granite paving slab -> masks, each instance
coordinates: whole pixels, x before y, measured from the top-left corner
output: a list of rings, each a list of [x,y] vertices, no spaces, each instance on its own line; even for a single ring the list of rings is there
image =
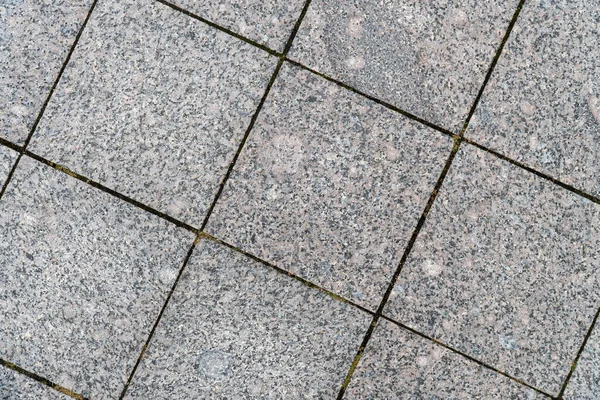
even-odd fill
[[[532,0],[526,2],[507,44],[486,88],[467,132],[466,136],[501,153],[596,196],[600,196],[600,54],[600,3],[596,1],[577,0],[563,1]]]
[[[345,394],[344,399],[513,399],[550,399],[539,393],[431,341],[421,337],[382,318],[376,327]]]
[[[14,163],[18,157],[18,153],[10,148],[6,147],[0,145],[0,191],[3,186],[10,172],[13,167]]]
[[[0,137],[20,145],[24,143],[62,66],[91,5],[92,0],[64,0],[54,1],[32,0],[10,0],[0,2]]]
[[[578,361],[573,374],[570,379],[565,391],[563,398],[565,400],[595,400],[600,398],[600,333],[597,323]]]
[[[518,167],[470,145],[462,145],[396,284],[384,312],[388,316],[552,395],[557,394],[585,337],[598,306],[600,288],[597,270],[600,257],[600,206]]]
[[[126,399],[182,399],[209,398],[260,399],[335,398],[371,319],[370,315],[226,247],[209,240],[201,240],[193,253],[128,391]]]
[[[68,400],[70,397],[13,370],[0,365],[0,400]]]
[[[96,8],[32,140],[30,150],[132,198],[192,225],[200,226],[264,92],[277,60],[265,52],[158,2],[137,0],[102,0]]]
[[[172,0],[171,3],[208,20],[233,31],[238,34],[260,43],[276,51],[282,52],[291,33],[301,13],[305,0],[212,0],[199,2],[195,0]]]
[[[350,85],[442,127],[458,133],[463,125],[519,1],[433,0],[382,1],[372,0],[347,0],[339,1],[313,0],[291,50],[291,58]]]
[[[125,383],[178,272],[193,240],[193,235],[163,220],[45,165],[24,156],[0,202],[0,329],[0,357],[66,388],[95,399],[115,398]]]
[[[452,147],[450,138],[294,65],[286,63],[281,71],[206,228],[208,232],[232,244],[373,310],[377,308]]]

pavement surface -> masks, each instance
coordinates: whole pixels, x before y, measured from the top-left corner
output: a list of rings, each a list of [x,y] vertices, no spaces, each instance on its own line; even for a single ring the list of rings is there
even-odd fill
[[[600,399],[600,136],[600,2],[588,0],[205,0],[0,0],[0,399],[558,399],[575,400]]]

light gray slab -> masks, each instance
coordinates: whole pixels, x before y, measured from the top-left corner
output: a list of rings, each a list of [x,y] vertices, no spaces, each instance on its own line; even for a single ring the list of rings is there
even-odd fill
[[[106,0],[99,3],[33,138],[30,150],[143,203],[195,226],[200,226],[233,157],[270,78],[276,59],[267,53],[157,2],[137,0]]]
[[[0,145],[0,191],[3,186],[10,172],[13,167],[14,163],[18,157],[18,153],[10,148]]]
[[[45,385],[15,371],[0,365],[0,400],[67,400],[71,398]]]
[[[133,380],[126,399],[189,399],[204,398],[265,399],[332,398],[336,396],[371,320],[370,315],[232,250],[208,240],[201,240],[187,266]]]
[[[600,330],[597,322],[593,331],[578,361],[574,372],[566,388],[563,399],[568,400],[596,400],[600,398]]]
[[[339,1],[313,0],[291,49],[291,58],[344,82],[364,92],[391,103],[424,119],[458,133],[462,127],[519,1],[435,0],[379,1],[375,0],[347,0]]]
[[[348,387],[344,399],[356,399],[488,399],[550,399],[545,396],[504,376],[482,366],[460,355],[406,330],[382,318],[378,323]]]
[[[266,102],[207,226],[209,232],[237,246],[373,310],[377,308],[452,147],[450,138],[291,64],[285,64]]]
[[[0,358],[6,359],[57,384],[94,399],[116,398],[124,385],[193,240],[192,234],[54,169],[23,157],[0,203],[0,328]]]
[[[561,1],[534,0],[526,2],[507,44],[482,97],[466,135],[477,142],[596,196],[600,196],[600,76],[600,3],[596,1],[577,0]]]
[[[598,270],[600,255],[600,206],[539,177],[469,145],[460,149],[386,306],[385,314],[448,345],[553,395],[557,394],[567,374],[594,316],[600,295]]]
[[[170,2],[184,9],[224,27],[252,40],[259,42],[276,51],[282,51],[301,13],[305,0],[210,0],[206,1],[186,0],[174,0]]]
[[[0,136],[17,144],[23,144],[31,129],[67,56],[69,50],[91,5],[92,0],[68,0],[54,1],[32,0],[10,0],[0,2]]]

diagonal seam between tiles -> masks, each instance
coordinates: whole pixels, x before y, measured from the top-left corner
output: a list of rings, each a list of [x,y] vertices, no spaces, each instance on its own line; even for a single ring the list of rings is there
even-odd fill
[[[251,45],[259,48],[275,56],[279,57],[283,54],[273,50],[268,47],[235,32],[227,28],[221,26],[214,22],[202,17],[183,8],[169,2],[165,0],[154,0],[154,1],[162,4],[186,15],[187,16],[209,25],[209,26],[227,34],[245,42]]]
[[[288,271],[239,248],[223,240],[201,231],[198,236],[213,241],[247,257],[265,266],[273,269],[277,272],[288,277],[296,280],[310,288],[318,290],[334,299],[353,306],[371,315],[375,315],[375,312],[364,307],[350,300],[297,275]]]
[[[576,368],[578,362],[586,346],[588,341],[594,330],[594,328],[600,315],[600,309],[599,307],[596,313],[585,337],[581,345],[575,358],[572,363],[568,373],[565,379],[558,395],[556,399],[562,399],[567,388],[570,380]]]
[[[359,90],[345,83],[311,68],[289,58],[284,59],[291,64],[303,69],[331,82],[347,90],[357,94],[385,107],[410,119],[420,123],[441,133],[453,137],[458,136],[450,131],[417,116],[392,104],[377,98]]]
[[[119,400],[123,399],[140,364],[148,347],[150,344],[156,330],[172,296],[191,257],[196,246],[200,239],[200,235],[197,234],[187,253],[182,265],[174,282],[167,296],[146,340],[142,348],[134,366],[125,384],[119,397]]]
[[[200,229],[202,232],[206,226],[230,176],[241,153],[249,136],[260,113],[274,83],[279,73],[299,28],[311,2],[311,0],[306,0],[300,15],[287,41],[283,52],[278,62],[255,112],[252,117],[244,135],[239,145],[238,149],[229,166],[227,171],[220,184],[217,192],[210,206]]]
[[[518,19],[518,18],[526,0],[520,0],[499,46],[487,72],[483,83],[480,88],[472,106],[460,132],[460,138],[464,137],[464,134],[477,107],[493,72],[501,56],[503,50]]]
[[[525,382],[479,360],[448,345],[414,329],[402,323],[384,315],[380,317],[404,329],[430,341],[471,361],[483,367],[508,378],[539,393],[553,399],[551,395]]]
[[[600,204],[600,198],[587,193],[571,185],[561,181],[545,173],[538,171],[531,167],[521,162],[512,159],[498,152],[467,138],[461,138],[462,141],[478,148],[490,154],[515,166],[525,170],[564,189],[584,198],[596,204]]]
[[[390,296],[394,286],[421,230],[430,211],[441,188],[454,159],[461,145],[461,140],[458,138],[454,140],[454,145],[441,173],[418,222],[408,243],[402,257],[396,270],[381,301],[376,313],[378,315],[382,315],[385,306]]]
[[[27,377],[61,393],[76,399],[79,400],[88,400],[80,394],[78,394],[69,389],[59,385],[41,376],[27,370],[15,364],[0,358],[0,365]]]
[[[294,40],[301,25],[305,17],[312,0],[306,0],[302,9],[299,17],[296,22],[292,31],[286,43],[284,50],[282,54],[282,58],[286,58],[290,50]]]
[[[27,156],[37,161],[47,165],[72,177],[88,184],[95,188],[107,193],[139,208],[155,215],[177,226],[197,234],[199,230],[190,225],[153,208],[103,185],[71,170],[59,164],[53,162],[27,150],[23,150],[23,155]]]
[[[206,227],[214,209],[234,168],[246,142],[262,108],[283,64],[283,59],[280,59],[277,63],[274,71],[267,85],[265,92],[262,97],[256,110],[252,117],[243,137],[233,158],[228,167],[228,169],[220,183],[216,194],[206,214],[200,229],[202,232]]]
[[[10,169],[8,174],[5,180],[0,188],[0,199],[1,199],[8,186],[9,182],[11,179],[13,174],[16,169],[16,165],[18,161],[21,156],[22,151],[22,147],[14,144],[0,137],[0,144],[13,150],[17,152],[18,156],[13,165]]]

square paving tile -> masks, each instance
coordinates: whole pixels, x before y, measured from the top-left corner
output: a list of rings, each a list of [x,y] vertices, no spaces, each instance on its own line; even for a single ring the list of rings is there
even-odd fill
[[[566,400],[596,400],[600,398],[600,329],[597,323],[579,359],[574,372],[568,384],[563,398]]]
[[[448,137],[295,66],[285,63],[207,226],[209,232],[249,252],[372,309],[376,309],[448,156],[452,147],[452,140]]]
[[[106,0],[99,3],[33,138],[30,150],[154,208],[199,227],[264,92],[277,60],[267,53],[157,2],[136,0]]]
[[[12,168],[14,163],[18,157],[18,153],[11,149],[0,145],[0,191],[3,186]]]
[[[596,196],[600,196],[600,80],[600,2],[581,0],[561,1],[531,0],[526,2],[479,104],[466,135],[470,138],[495,150]]]
[[[6,367],[0,365],[0,399],[5,400],[67,400],[71,398],[45,385]]]
[[[285,398],[335,398],[371,320],[371,316],[348,304],[335,299],[228,248],[203,239],[195,250],[138,369],[126,398],[149,399],[242,398],[246,399]]]
[[[400,327],[382,318],[376,328],[359,363],[344,397],[346,399],[501,399],[547,399],[547,397],[483,366]]]
[[[241,0],[211,0],[199,2],[195,0],[173,0],[171,3],[224,27],[252,40],[259,42],[276,51],[283,51],[286,43],[301,13],[305,0]]]
[[[338,1],[314,0],[308,10],[291,51],[291,58],[344,82],[362,91],[391,103],[424,119],[458,133],[462,127],[519,1],[435,0],[380,1],[374,0],[351,0]]]
[[[597,270],[600,257],[600,206],[539,177],[469,145],[460,149],[384,311],[386,315],[551,394],[557,394],[591,323],[598,305],[600,288]]]
[[[97,399],[115,398],[126,381],[193,240],[192,234],[54,169],[25,157],[21,161],[0,203],[0,339],[0,357],[85,396]]]
[[[24,143],[47,96],[67,56],[69,50],[90,8],[92,0],[68,0],[60,1],[24,0],[19,1],[1,1],[0,6],[0,108],[2,112],[0,118],[0,136],[17,144]]]

